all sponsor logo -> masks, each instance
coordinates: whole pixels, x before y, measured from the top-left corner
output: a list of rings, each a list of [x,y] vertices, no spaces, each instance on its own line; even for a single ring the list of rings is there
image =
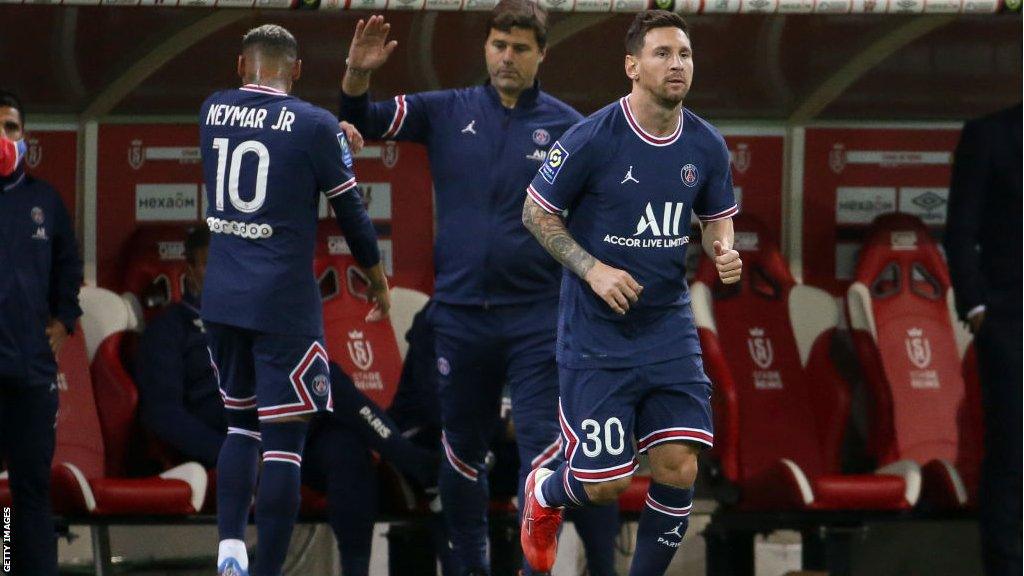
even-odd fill
[[[681,235],[690,222],[683,222],[683,215],[686,211],[684,202],[665,202],[660,214],[656,213],[654,205],[648,202],[636,225],[635,231],[631,236],[605,235],[604,241],[611,244],[632,248],[674,248],[685,246],[689,241],[688,235]]]

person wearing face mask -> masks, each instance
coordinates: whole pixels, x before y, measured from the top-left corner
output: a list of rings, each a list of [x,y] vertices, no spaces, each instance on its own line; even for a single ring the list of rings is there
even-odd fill
[[[55,423],[58,404],[57,355],[82,313],[77,301],[83,273],[72,222],[58,193],[50,185],[25,173],[23,135],[24,111],[20,100],[12,93],[0,91],[0,188],[0,458],[7,464],[13,501],[11,524],[13,573],[44,576],[57,575],[57,550],[50,500],[50,470],[55,444]]]
[[[529,0],[500,0],[492,11],[483,48],[489,78],[484,85],[399,96],[373,103],[368,94],[371,75],[386,63],[398,42],[388,40],[390,27],[380,15],[358,23],[348,52],[347,69],[341,83],[340,119],[353,123],[367,138],[416,142],[427,145],[436,199],[435,291],[428,318],[435,335],[444,454],[439,486],[453,549],[464,574],[485,575],[492,571],[487,558],[488,500],[486,457],[490,435],[498,421],[502,386],[509,383],[520,463],[519,484],[520,503],[527,474],[535,467],[556,466],[561,453],[558,418],[555,336],[561,267],[532,239],[520,220],[525,187],[548,156],[548,148],[582,115],[539,88],[537,73],[546,53],[547,17],[544,8]],[[613,544],[618,525],[617,507],[579,510],[573,518],[586,548],[590,573],[595,576],[613,575]]]

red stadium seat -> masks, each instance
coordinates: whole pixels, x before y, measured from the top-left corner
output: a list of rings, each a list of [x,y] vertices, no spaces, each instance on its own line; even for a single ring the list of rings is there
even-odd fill
[[[366,296],[367,282],[333,223],[320,227],[314,267],[321,289],[323,301],[324,328],[329,358],[339,364],[362,392],[383,408],[389,407],[396,392],[402,369],[402,361],[407,344],[404,335],[412,323],[412,318],[427,301],[427,296],[412,290],[397,288],[392,289],[393,308],[390,322],[366,322],[365,318],[371,307]]]
[[[952,309],[952,294],[946,263],[923,223],[909,215],[888,215],[876,219],[860,254],[854,282],[848,290],[847,306],[856,351],[866,375],[873,402],[873,420],[870,450],[882,465],[907,458],[923,465],[925,486],[921,500],[935,507],[959,507],[968,504],[969,495],[962,471],[971,470],[965,475],[974,479],[981,450],[978,410],[969,406],[977,394],[969,394],[963,375],[963,359],[968,343]]]
[[[848,390],[829,359],[830,347],[838,319],[838,305],[826,292],[795,282],[766,227],[746,217],[735,218],[736,244],[745,265],[742,282],[727,287],[719,282],[713,262],[703,257],[691,290],[694,311],[704,352],[706,370],[715,387],[716,451],[724,476],[740,489],[739,509],[752,510],[897,510],[913,507],[921,485],[918,467],[908,462],[870,474],[842,475],[840,468],[840,450],[849,412]]]
[[[120,362],[120,341],[128,324],[117,325],[112,320],[127,314],[124,301],[114,293],[102,289],[85,287],[80,295],[84,313],[79,330],[65,345],[60,358],[60,370],[67,377],[61,388],[61,405],[57,426],[57,445],[54,461],[54,500],[61,512],[74,515],[187,515],[196,513],[202,506],[206,485],[206,473],[198,463],[187,463],[166,471],[157,476],[130,479],[123,475],[126,469],[124,460],[135,421],[136,390]],[[91,372],[88,349],[95,353]]]

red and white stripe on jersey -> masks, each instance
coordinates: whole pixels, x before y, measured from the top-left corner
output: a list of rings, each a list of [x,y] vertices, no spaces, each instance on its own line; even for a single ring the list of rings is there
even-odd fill
[[[639,466],[638,461],[634,458],[632,461],[625,464],[607,468],[591,470],[578,468],[569,466],[574,477],[581,482],[604,482],[614,480],[631,476],[636,471]]]
[[[682,109],[680,109],[679,122],[674,132],[666,137],[661,137],[655,136],[645,131],[640,125],[633,114],[627,97],[620,98],[620,105],[622,109],[626,120],[632,130],[636,135],[649,144],[656,146],[666,146],[675,143],[678,139],[682,132],[684,120]]]
[[[531,469],[533,469],[547,465],[556,458],[562,444],[562,440],[560,436],[531,461]]]
[[[284,462],[293,464],[297,466],[301,467],[302,457],[300,454],[292,452],[280,451],[264,451],[263,456],[263,463],[276,462]]]
[[[656,511],[670,516],[681,517],[685,517],[689,515],[692,508],[692,504],[682,507],[671,507],[658,502],[648,494],[645,505]]]
[[[445,433],[442,433],[442,443],[447,459],[455,471],[464,477],[471,481],[476,482],[478,478],[478,471],[457,457],[448,442]]]
[[[228,427],[227,434],[234,434],[243,435],[254,439],[261,442],[261,434],[254,431],[236,427]]]
[[[559,208],[544,198],[531,184],[527,187],[527,192],[530,198],[532,199],[546,211],[550,213],[559,215],[563,213],[563,209]]]
[[[317,408],[300,378],[313,362],[319,359],[327,366],[328,356],[326,351],[319,342],[314,341],[310,346],[302,359],[290,373],[289,380],[299,401],[295,403],[262,407],[258,408],[258,415],[261,420],[272,419],[301,414],[316,412]],[[330,406],[331,389],[328,385],[328,402]]]
[[[703,222],[711,222],[731,217],[737,214],[739,211],[738,205],[735,204],[727,209],[714,214],[705,216],[703,215],[696,215]]]
[[[396,106],[394,115],[387,131],[382,135],[382,139],[388,139],[396,137],[400,132],[404,123],[407,113],[406,95],[402,94],[395,97]]]
[[[239,89],[241,90],[279,96],[288,96],[286,92],[271,87],[254,84],[246,84]]]
[[[707,445],[709,447],[713,446],[713,434],[705,430],[693,428],[679,427],[658,430],[651,433],[638,440],[638,451],[643,452],[656,445],[670,441],[686,441],[695,442]]]
[[[348,180],[329,190],[322,193],[327,197],[325,198],[331,199],[340,195],[356,187],[357,183],[356,178],[353,177]]]
[[[256,396],[252,396],[244,398],[236,398],[228,396],[223,389],[220,389],[220,394],[222,398],[225,408],[231,410],[249,410],[257,407],[257,401]]]

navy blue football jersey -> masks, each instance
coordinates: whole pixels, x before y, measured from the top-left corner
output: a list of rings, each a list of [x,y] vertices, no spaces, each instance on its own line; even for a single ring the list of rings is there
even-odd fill
[[[202,299],[203,320],[270,333],[318,336],[322,334],[321,301],[313,269],[319,193],[330,199],[345,193],[358,193],[348,144],[332,114],[278,90],[249,84],[241,88],[216,92],[203,103],[200,114],[200,137],[207,202],[207,220],[212,234]]]
[[[730,217],[738,212],[733,192],[728,150],[719,131],[690,111],[683,108],[676,132],[664,138],[646,133],[631,113],[627,96],[573,126],[553,145],[546,160],[526,192],[537,203],[550,213],[565,214],[570,235],[586,250],[603,263],[629,272],[644,288],[638,302],[623,316],[616,313],[590,289],[586,281],[565,270],[561,290],[558,348],[558,362],[570,368],[612,368],[642,365],[700,353],[686,282],[685,254],[689,240],[691,212],[706,222]]]

